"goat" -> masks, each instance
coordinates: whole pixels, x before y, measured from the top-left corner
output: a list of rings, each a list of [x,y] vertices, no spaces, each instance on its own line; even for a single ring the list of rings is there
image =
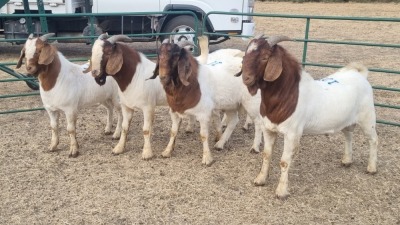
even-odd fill
[[[121,137],[118,144],[112,149],[113,154],[119,154],[124,152],[129,128],[133,115],[134,109],[141,109],[143,112],[144,120],[143,129],[144,143],[142,155],[142,159],[151,159],[154,155],[151,146],[151,137],[155,111],[155,106],[167,106],[167,100],[161,84],[158,80],[153,80],[145,81],[152,75],[155,68],[155,63],[149,60],[145,55],[119,41],[125,41],[130,42],[131,40],[127,35],[116,35],[108,38],[108,35],[104,34],[98,37],[92,48],[92,53],[89,67],[85,72],[91,71],[93,78],[94,76],[99,85],[103,85],[106,81],[107,76],[111,76],[117,83],[119,87],[119,94],[123,116]],[[174,119],[172,126],[176,126]],[[189,121],[189,125],[194,122]]]
[[[242,57],[232,57],[226,60],[226,63],[210,66],[199,64],[197,60],[181,45],[165,42],[161,46],[156,68],[153,75],[152,79],[159,77],[167,96],[167,100],[170,107],[173,112],[173,120],[178,120],[183,115],[193,115],[200,123],[200,134],[203,145],[203,156],[202,163],[206,165],[211,165],[214,161],[210,151],[208,142],[209,130],[208,125],[216,113],[223,110],[227,116],[228,125],[222,136],[215,146],[217,148],[223,148],[224,144],[229,138],[238,121],[237,112],[241,107],[245,108],[248,114],[252,116],[258,129],[262,129],[262,119],[258,109],[262,97],[252,97],[247,91],[246,87],[241,80],[233,76],[240,69]],[[171,136],[170,141],[165,152],[169,154],[172,152],[178,127],[171,131]]]
[[[339,131],[343,131],[346,141],[342,164],[349,166],[352,162],[352,133],[356,124],[360,126],[369,142],[370,148],[367,171],[372,174],[376,173],[378,139],[376,131],[376,119],[372,88],[367,79],[368,69],[363,65],[355,63],[350,64],[331,75],[321,80],[314,80],[309,74],[302,70],[301,66],[295,58],[277,43],[291,39],[284,36],[271,37],[267,39],[262,36],[258,36],[249,43],[243,60],[242,73],[242,79],[249,91],[253,96],[260,88],[262,99],[260,106],[260,112],[263,117],[267,132],[265,142],[267,146],[262,154],[263,160],[261,170],[254,181],[255,185],[264,185],[268,176],[273,146],[278,132],[284,134],[284,148],[280,163],[281,175],[276,192],[277,197],[283,199],[289,196],[288,187],[288,173],[295,151],[299,146],[300,137],[304,134],[329,134]]]
[[[209,53],[208,39],[208,36],[199,36],[198,39],[199,39],[200,55],[196,57],[196,58],[200,64],[208,65],[212,65],[218,63],[222,63],[228,59],[228,60],[232,57],[241,57],[241,59],[244,55],[244,52],[238,49],[220,49],[215,51],[211,53]],[[244,130],[248,130],[249,126],[252,122],[251,117],[247,114],[246,119],[246,120],[243,126],[242,127]],[[222,126],[226,127],[227,123],[227,116],[224,114],[223,118],[221,122]],[[253,152],[259,152],[259,144],[257,144],[252,147]],[[260,135],[262,134],[256,132],[255,136],[256,135]],[[260,141],[261,137],[259,136]],[[241,66],[241,62],[239,62],[240,64]]]
[[[25,57],[26,61],[26,69],[28,73],[38,78],[40,86],[40,95],[44,106],[50,118],[50,123],[52,131],[52,135],[50,147],[50,151],[56,151],[59,141],[58,124],[60,110],[65,113],[67,121],[67,128],[70,138],[70,157],[77,157],[79,154],[78,147],[78,143],[76,139],[76,124],[78,112],[81,108],[94,105],[100,103],[106,107],[108,116],[105,131],[106,134],[111,134],[113,111],[114,107],[118,113],[118,121],[116,129],[113,135],[115,139],[119,138],[121,131],[121,109],[119,103],[117,87],[115,81],[101,87],[88,76],[83,76],[82,70],[82,66],[70,62],[60,53],[54,45],[50,45],[46,40],[55,34],[50,33],[42,36],[38,38],[34,38],[32,33],[28,38],[23,48],[18,62],[16,68],[20,68]]]

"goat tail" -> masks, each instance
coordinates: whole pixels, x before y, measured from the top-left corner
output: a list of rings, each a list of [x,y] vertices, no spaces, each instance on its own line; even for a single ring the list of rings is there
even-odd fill
[[[355,62],[349,64],[345,67],[341,69],[344,70],[355,70],[362,75],[367,78],[369,72],[367,67],[361,63]]]

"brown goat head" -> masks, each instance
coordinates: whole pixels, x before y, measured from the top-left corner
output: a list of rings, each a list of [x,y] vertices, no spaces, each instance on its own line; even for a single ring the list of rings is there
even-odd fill
[[[57,48],[47,42],[48,37],[55,35],[52,33],[36,38],[34,38],[32,33],[28,38],[21,52],[16,68],[20,68],[22,64],[24,57],[26,61],[26,69],[29,74],[36,76],[38,76],[38,71],[42,69],[52,63],[57,54]]]
[[[255,95],[259,87],[259,81],[265,81],[272,82],[279,78],[282,73],[283,68],[282,63],[282,59],[283,55],[282,49],[278,46],[276,44],[281,41],[290,40],[289,38],[282,36],[273,37],[266,39],[262,37],[257,37],[250,42],[247,48],[243,61],[242,72],[237,75],[243,74],[242,78],[244,83],[248,87],[250,94]]]
[[[190,85],[189,79],[193,72],[194,68],[192,68],[192,57],[190,53],[185,48],[173,43],[163,42],[160,48],[160,51],[154,74],[150,79],[154,79],[159,74],[161,82],[165,85],[170,84],[172,81],[175,86],[179,84],[179,82],[186,86]]]
[[[91,71],[92,76],[94,77],[96,81],[99,85],[103,85],[105,83],[107,75],[114,75],[120,71],[122,67],[123,63],[123,54],[122,47],[115,42],[120,41],[132,41],[129,37],[125,35],[116,35],[107,39],[108,35],[102,33],[95,42],[92,49],[92,54],[89,67],[82,72],[87,73]]]

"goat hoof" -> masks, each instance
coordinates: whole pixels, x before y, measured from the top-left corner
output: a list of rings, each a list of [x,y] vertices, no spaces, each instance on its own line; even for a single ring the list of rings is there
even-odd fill
[[[352,162],[350,161],[342,161],[341,164],[343,167],[347,167],[347,168],[351,166],[352,164]]]
[[[280,195],[282,194],[276,194],[276,196],[278,199],[284,201],[282,200],[287,200],[290,195],[289,193],[285,193],[285,194]]]
[[[113,133],[110,131],[105,131],[104,134],[107,135],[111,135]]]
[[[155,156],[151,153],[149,154],[142,154],[142,159],[145,160],[149,160],[153,158]]]
[[[120,138],[120,136],[116,136],[115,138],[113,135],[112,140],[119,140]]]
[[[242,129],[244,131],[248,131],[248,127],[243,126]]]
[[[112,152],[112,155],[115,156],[116,156],[123,153],[124,152]]]
[[[161,155],[163,158],[170,158],[171,157],[171,153],[169,152],[162,152]]]
[[[256,181],[256,180],[253,182],[254,186],[263,186],[267,183],[265,181],[259,182],[261,181]]]
[[[79,152],[74,152],[76,153],[71,153],[69,154],[69,158],[75,158],[79,156]]]
[[[250,151],[250,153],[255,154],[259,154],[260,152],[261,151],[254,149],[256,148],[251,148]]]
[[[193,133],[195,131],[192,129],[187,129],[186,128],[185,133]]]
[[[205,159],[203,158],[202,164],[203,164],[209,167],[215,162],[212,158],[210,159]]]
[[[214,148],[219,151],[223,150],[224,148],[224,144],[222,144],[218,142],[214,145]]]
[[[368,167],[366,173],[369,174],[373,175],[377,173],[377,172],[376,168],[372,169],[373,168]]]

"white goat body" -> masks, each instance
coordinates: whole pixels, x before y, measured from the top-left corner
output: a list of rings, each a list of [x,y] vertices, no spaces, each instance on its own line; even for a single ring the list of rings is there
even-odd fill
[[[264,129],[261,116],[259,112],[259,105],[261,101],[260,95],[254,97],[249,94],[246,87],[241,80],[232,75],[240,71],[242,58],[226,55],[223,62],[220,60],[213,64],[209,65],[205,65],[199,64],[197,73],[198,75],[197,79],[200,87],[201,97],[199,102],[193,107],[185,110],[183,114],[179,113],[175,113],[175,120],[178,120],[178,117],[184,115],[194,115],[200,123],[200,134],[202,138],[203,146],[203,164],[210,165],[213,161],[208,144],[208,125],[210,121],[216,122],[215,116],[216,112],[223,111],[227,114],[228,126],[220,139],[214,147],[222,149],[224,145],[229,138],[238,121],[237,112],[241,107],[245,108],[249,115],[255,119],[257,129]],[[172,130],[171,139],[163,155],[170,155],[174,146],[177,130]],[[257,130],[260,135],[254,142],[253,148],[261,143],[261,130]],[[166,76],[160,72],[160,76]]]
[[[26,42],[17,67],[20,67],[25,54],[27,71],[38,78],[40,86],[40,94],[44,107],[49,115],[52,134],[50,149],[52,151],[56,150],[59,142],[58,124],[60,110],[65,113],[67,121],[67,128],[70,138],[70,151],[69,156],[74,157],[78,156],[78,143],[76,140],[76,123],[78,112],[83,108],[100,104],[106,107],[108,116],[105,131],[106,134],[111,134],[113,109],[114,107],[118,113],[118,121],[116,129],[113,135],[115,139],[120,138],[122,117],[118,96],[118,87],[114,81],[108,84],[100,87],[92,78],[82,72],[82,66],[73,63],[67,60],[61,53],[56,50],[55,46],[50,46],[46,41],[30,36]],[[35,52],[44,52],[44,50],[38,50],[37,47],[43,45],[47,48],[51,48],[53,52],[52,54],[53,60],[44,64],[40,62],[40,56],[36,56]],[[51,66],[58,67],[58,73],[53,74],[51,69],[39,69],[46,66],[51,67]],[[54,85],[49,88],[49,80],[53,80]],[[44,44],[37,44],[38,41]]]
[[[261,170],[254,182],[257,186],[265,184],[269,171],[272,151],[278,132],[284,134],[284,148],[280,164],[281,172],[281,177],[275,194],[280,198],[285,198],[289,195],[288,188],[288,173],[295,150],[299,145],[300,139],[303,134],[327,134],[342,131],[346,139],[344,155],[342,159],[342,165],[350,165],[352,161],[352,133],[356,124],[358,124],[369,141],[370,151],[367,172],[376,173],[376,167],[378,138],[376,132],[376,119],[372,88],[367,79],[368,69],[360,64],[352,63],[333,74],[320,80],[314,80],[309,74],[302,70],[298,62],[283,48],[275,43],[288,39],[284,37],[271,37],[270,39],[258,38],[252,40],[244,57],[242,70],[243,82],[247,85],[250,92],[254,93],[256,89],[261,89],[262,101],[260,109],[264,119],[264,123],[267,129],[267,133],[264,137],[266,146],[263,155],[263,162]],[[291,114],[283,114],[289,109],[294,109]],[[262,59],[268,59],[268,61],[259,61]],[[264,74],[257,73],[264,70]],[[268,50],[260,50],[264,47]]]
[[[299,123],[301,117],[302,124],[297,126],[302,127],[303,134],[326,134],[338,132],[351,125],[355,124],[360,120],[363,124],[364,114],[370,115],[366,119],[369,121],[376,118],[371,118],[371,114],[365,112],[374,111],[373,98],[373,94],[371,86],[367,80],[368,70],[364,67],[353,64],[343,68],[331,75],[320,80],[314,80],[308,73],[303,71],[299,85],[299,100],[295,112],[284,122],[276,126],[279,132],[283,132],[287,130],[295,124]]]

